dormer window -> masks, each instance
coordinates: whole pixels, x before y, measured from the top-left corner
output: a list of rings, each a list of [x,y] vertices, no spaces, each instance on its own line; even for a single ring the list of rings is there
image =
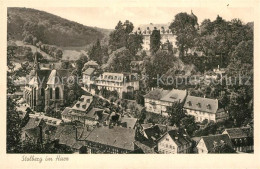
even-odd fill
[[[189,106],[192,106],[192,102],[190,100],[188,103]]]
[[[201,104],[199,103],[197,103],[197,105],[200,109],[201,108]]]
[[[87,103],[90,103],[90,99],[87,99]]]
[[[81,106],[83,107],[81,108],[86,109],[86,105],[85,104]]]
[[[79,102],[78,104],[77,102],[76,107],[79,108],[80,106]]]
[[[209,103],[207,106],[207,109],[211,110],[209,109],[211,109],[211,105]]]

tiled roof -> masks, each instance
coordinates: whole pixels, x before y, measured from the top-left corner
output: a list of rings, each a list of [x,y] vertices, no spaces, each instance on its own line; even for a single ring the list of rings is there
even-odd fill
[[[155,153],[154,149],[155,145],[154,143],[148,140],[144,141],[141,141],[143,142],[137,141],[134,142],[136,146],[140,148],[143,152],[143,153],[148,154],[155,154]]]
[[[34,129],[34,128],[38,127],[41,123],[42,121],[43,123],[43,120],[38,118],[30,118],[25,127],[22,128],[22,130]]]
[[[155,100],[159,100],[171,91],[167,90],[159,89],[155,89],[151,91],[143,97],[151,99]]]
[[[69,115],[67,114],[71,113],[71,108],[70,107],[66,107],[61,114],[64,115]]]
[[[98,63],[97,65],[96,61],[91,60],[89,61],[83,65],[86,66],[91,66],[89,65],[94,66],[98,66]]]
[[[237,138],[252,137],[253,133],[253,131],[249,128],[251,127],[243,127],[239,128],[230,128],[225,130],[231,139]]]
[[[93,100],[93,96],[89,96],[83,95],[81,97],[72,108],[73,110],[86,111],[89,107]]]
[[[76,127],[75,127],[71,125],[66,125],[64,126],[58,126],[56,132],[52,134],[52,139],[57,140],[59,140],[59,144],[63,144],[68,146],[72,148],[78,149],[86,144],[82,141],[76,140]],[[87,128],[77,126],[77,139],[80,139],[83,133],[88,132],[89,135],[90,131],[87,130]]]
[[[161,98],[162,101],[173,102],[179,102],[179,100],[181,104],[185,99],[187,94],[187,91],[186,90],[182,90],[172,89],[169,93]]]
[[[191,96],[187,96],[184,106],[185,109],[189,109],[205,112],[212,113],[216,113],[218,109],[218,100],[216,99],[212,99],[200,97]]]
[[[83,72],[83,74],[88,75],[92,75],[94,73],[95,69],[93,68],[89,68]]]
[[[191,139],[190,138],[187,134],[188,133],[181,132],[177,130],[171,130],[167,132],[172,139],[177,145],[178,146],[187,145],[185,144],[191,143]]]
[[[201,140],[202,138],[207,148],[208,152],[211,152],[212,151],[214,147],[214,143],[219,144],[222,142],[220,141],[224,141],[224,143],[225,143],[232,147],[232,145],[231,141],[228,136],[227,134],[220,134],[220,135],[204,136],[201,137]]]
[[[121,119],[121,123],[126,123],[126,127],[129,128],[134,128],[136,124],[137,120],[137,118],[133,118],[123,117]]]
[[[104,113],[104,110],[102,109],[97,108],[93,108],[84,116],[92,119],[93,119],[97,118],[95,117],[98,116],[98,121],[101,122],[105,121],[108,117],[108,114]]]
[[[134,150],[135,132],[135,131],[136,130],[127,128],[115,126],[113,128],[105,127],[98,127],[93,130],[86,139],[86,140],[98,143],[105,145],[107,145],[123,149],[132,151]]]
[[[161,134],[160,127],[159,129],[158,125],[156,125],[149,128],[145,129],[144,130],[145,135],[146,133],[147,138],[155,141],[156,140],[159,138],[160,138]]]

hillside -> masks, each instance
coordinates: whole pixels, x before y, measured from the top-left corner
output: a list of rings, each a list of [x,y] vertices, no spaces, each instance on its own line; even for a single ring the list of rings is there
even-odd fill
[[[106,39],[110,31],[103,29],[90,27],[71,21],[49,13],[33,9],[27,8],[8,8],[8,34],[12,40],[22,40],[26,37],[31,37],[29,36],[35,37],[40,41],[45,44],[55,45],[61,47],[76,47],[87,46],[92,43],[99,39],[101,40]]]

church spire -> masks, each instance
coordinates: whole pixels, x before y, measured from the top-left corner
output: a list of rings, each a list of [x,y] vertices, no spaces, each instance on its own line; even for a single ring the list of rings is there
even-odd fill
[[[33,66],[34,70],[39,70],[40,68],[38,60],[38,54],[37,56],[38,52],[36,51],[34,55],[34,65]]]

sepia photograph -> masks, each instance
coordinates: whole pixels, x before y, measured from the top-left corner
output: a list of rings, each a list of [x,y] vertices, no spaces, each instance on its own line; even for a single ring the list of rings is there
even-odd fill
[[[253,91],[253,52],[254,22],[248,18],[238,9],[231,9],[236,15],[231,16],[202,9],[195,9],[149,8],[125,8],[121,16],[117,16],[123,10],[115,10],[108,8],[35,8],[8,7],[7,12],[7,141],[6,149],[7,153],[58,153],[107,154],[142,153],[146,154],[221,153],[254,153],[253,118],[253,106],[254,102]],[[115,18],[104,24],[106,17]],[[137,16],[139,11],[143,11],[143,16]],[[82,21],[81,16],[86,17]]]
[[[151,5],[147,2],[142,5],[134,3],[114,5],[108,3],[104,5],[96,5],[94,2],[80,6],[72,3],[64,5],[24,4],[5,6],[5,17],[0,20],[6,23],[3,47],[6,51],[1,76],[1,103],[3,98],[4,129],[2,137],[6,140],[3,146],[4,154],[18,157],[17,161],[30,165],[34,163],[42,164],[47,162],[50,166],[55,162],[62,163],[75,162],[76,158],[85,159],[111,154],[116,158],[135,158],[142,154],[155,159],[175,160],[180,157],[185,161],[190,157],[192,162],[196,158],[219,155],[223,158],[233,155],[239,158],[245,156],[254,158],[258,153],[259,139],[255,130],[256,116],[256,81],[256,55],[256,30],[259,26],[255,19],[256,9],[253,5],[237,5],[233,0],[216,5],[188,4],[178,6],[168,5]],[[137,168],[145,168],[139,164]]]

